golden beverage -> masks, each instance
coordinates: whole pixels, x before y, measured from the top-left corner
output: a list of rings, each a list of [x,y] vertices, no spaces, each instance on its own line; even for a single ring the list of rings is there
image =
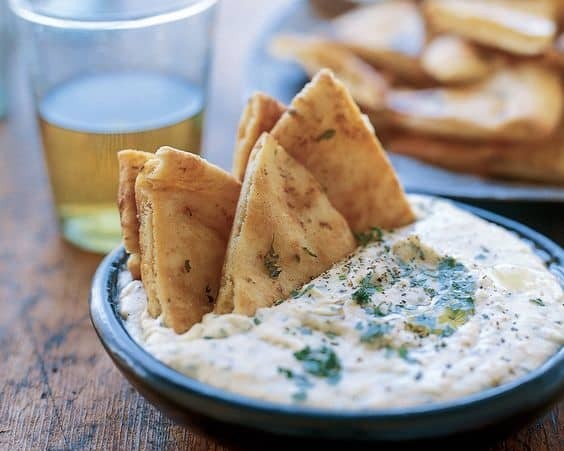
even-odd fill
[[[57,210],[63,234],[68,240],[83,248],[98,252],[107,252],[121,241],[119,219],[116,204],[118,176],[117,151],[128,148],[151,151],[165,145],[200,153],[203,98],[202,91],[181,79],[166,75],[138,72],[121,72],[81,77],[62,84],[49,91],[40,102],[39,119],[45,155]]]

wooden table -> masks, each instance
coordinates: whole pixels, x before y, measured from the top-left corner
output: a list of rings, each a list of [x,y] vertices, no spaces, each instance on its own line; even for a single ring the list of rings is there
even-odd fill
[[[29,94],[26,88],[20,55],[15,51],[11,72],[12,111],[7,120],[0,123],[0,215],[0,449],[137,449],[234,449],[220,445],[221,433],[209,439],[175,425],[149,404],[122,378],[102,349],[89,320],[87,304],[90,280],[101,257],[79,251],[59,238]],[[220,12],[211,104],[207,125],[206,146],[211,160],[228,168],[237,118],[243,102],[242,75],[245,52],[265,20],[285,1],[225,0]],[[510,437],[491,444],[488,449],[535,450],[555,450],[564,447],[564,404],[562,403],[543,418]],[[544,222],[547,230],[563,230],[561,217],[557,226]]]

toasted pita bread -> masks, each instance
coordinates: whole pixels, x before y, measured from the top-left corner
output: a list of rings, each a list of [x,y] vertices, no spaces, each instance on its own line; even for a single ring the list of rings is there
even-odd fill
[[[491,176],[545,183],[564,184],[564,123],[562,129],[548,140],[537,143],[516,144],[500,143],[475,143],[455,141],[410,134],[400,133],[386,140],[387,146],[391,151],[414,157],[423,161],[452,170],[462,172],[468,172]]]
[[[259,137],[264,132],[270,131],[287,108],[277,100],[263,93],[258,92],[253,94],[247,103],[240,120],[235,148],[232,173],[237,180],[242,181],[244,177],[245,171],[250,154]]]
[[[485,53],[472,44],[457,36],[451,35],[441,35],[436,37],[427,45],[421,58],[421,64],[424,70],[432,77],[436,80],[442,83],[463,83],[479,81],[487,76],[493,69],[494,64],[491,58],[487,57]]]
[[[139,236],[139,222],[137,218],[137,210],[135,198],[135,181],[144,164],[150,159],[154,158],[154,154],[135,150],[123,150],[118,153],[119,176],[118,195],[118,206],[120,217],[122,235],[125,249],[130,255],[128,259],[128,268],[134,279],[140,279]]]
[[[387,69],[407,80],[416,83],[425,82],[428,78],[419,64],[419,58],[424,48],[426,40],[426,29],[424,20],[415,2],[403,0],[392,1],[378,2],[372,5],[358,8],[344,14],[332,21],[331,30],[336,41],[343,44],[371,64],[379,68]]]
[[[252,316],[258,308],[271,306],[275,301],[285,299],[291,292],[329,268],[355,249],[355,240],[344,218],[334,209],[314,177],[296,161],[266,132],[260,139],[252,153],[246,173],[229,242],[215,312],[220,313],[232,312]]]
[[[521,140],[538,140],[548,137],[558,125],[561,117],[563,99],[562,86],[558,75],[549,69],[532,63],[523,63],[499,70],[481,84],[455,88],[440,88],[420,90],[402,89],[391,91],[387,97],[387,118],[392,124],[413,131],[443,136],[485,140],[493,139],[514,141]]]
[[[414,220],[413,212],[394,171],[367,118],[363,116],[344,86],[329,70],[322,70],[293,100],[289,109],[276,124],[271,133],[287,152],[302,164],[317,178],[334,206],[346,218],[353,231],[363,231],[373,226],[392,228],[408,224]]]
[[[427,0],[424,5],[424,10],[431,27],[437,31],[452,33],[476,42],[521,55],[537,55],[543,53],[550,45],[556,33],[556,26],[553,14],[553,9],[546,1],[538,0]]]
[[[154,318],[163,312],[165,324],[179,333],[186,331],[190,326],[200,321],[203,315],[211,311],[218,291],[222,266],[241,185],[231,175],[193,154],[165,147],[156,152],[156,157],[147,161],[136,180],[135,192],[140,223],[141,272],[148,299],[148,311]]]
[[[271,53],[277,57],[296,61],[303,67],[309,77],[313,77],[320,69],[327,68],[332,70],[337,77],[347,88],[355,100],[363,109],[378,110],[383,107],[385,94],[388,88],[388,84],[384,76],[349,50],[338,44],[319,38],[309,36],[289,35],[278,35],[271,43]]]

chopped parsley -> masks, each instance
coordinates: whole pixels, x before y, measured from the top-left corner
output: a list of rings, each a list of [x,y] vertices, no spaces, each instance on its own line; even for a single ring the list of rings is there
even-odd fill
[[[474,296],[476,289],[476,283],[473,276],[463,264],[448,256],[440,261],[438,267],[438,292],[436,304],[439,306],[448,307],[455,316],[454,320],[459,325],[465,323],[469,316],[474,314]]]
[[[373,344],[381,342],[381,340],[392,328],[391,324],[383,323],[379,323],[373,322],[369,323],[360,336],[360,341],[363,343],[368,343]]]
[[[383,230],[377,227],[371,227],[369,231],[363,232],[359,232],[354,234],[358,245],[363,247],[374,241],[381,241],[383,236]]]
[[[402,275],[408,278],[412,287],[421,287],[424,293],[431,298],[432,310],[408,318],[404,328],[422,337],[430,335],[437,335],[443,337],[450,336],[460,326],[466,323],[475,312],[474,305],[474,297],[476,289],[476,283],[473,276],[463,264],[451,257],[447,257],[439,261],[436,269],[426,269],[422,271],[416,271],[414,267],[404,264],[400,264]]]
[[[323,140],[328,140],[334,137],[336,133],[336,130],[334,129],[327,129],[318,136],[315,139],[316,142],[319,142]]]
[[[534,298],[536,299],[531,299],[528,301],[539,306],[545,306],[545,304],[542,299],[538,298]]]
[[[306,247],[302,247],[302,248],[308,255],[312,257],[317,258],[318,256],[309,249]]]
[[[382,287],[373,283],[372,281],[373,273],[369,274],[362,280],[358,289],[352,293],[352,299],[360,305],[364,305],[368,304],[372,295],[377,291],[382,292]]]
[[[398,356],[404,360],[409,363],[420,363],[415,359],[411,357],[410,357],[408,348],[404,346],[400,346],[400,347],[396,349]]]
[[[314,288],[314,284],[313,283],[305,286],[300,290],[295,290],[290,293],[290,296],[294,298],[297,298],[302,296],[306,294],[313,288]]]
[[[278,367],[278,373],[284,376],[288,379],[294,381],[298,389],[298,391],[292,395],[292,400],[299,402],[303,402],[307,397],[307,389],[312,387],[313,385],[308,378],[304,375],[298,374],[287,368],[282,367]]]
[[[270,277],[274,279],[278,278],[278,277],[282,271],[279,265],[279,255],[275,252],[274,247],[274,237],[273,239],[270,248],[268,252],[264,258],[264,264],[267,271]]]
[[[334,384],[340,380],[342,367],[338,357],[331,347],[323,346],[317,349],[313,349],[308,346],[299,351],[294,353],[294,357],[299,361],[302,362],[303,367],[306,372],[317,377],[327,378],[328,382]]]

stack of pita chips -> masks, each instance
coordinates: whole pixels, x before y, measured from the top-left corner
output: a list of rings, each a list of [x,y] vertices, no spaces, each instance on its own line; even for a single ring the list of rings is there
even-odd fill
[[[387,149],[454,170],[547,183],[564,184],[564,170],[557,162],[564,158],[564,141],[560,130],[564,127],[563,112],[564,38],[563,3],[559,0],[427,0],[420,2],[412,0],[386,0],[346,12],[331,21],[319,35],[279,35],[272,41],[271,51],[277,57],[298,62],[309,74],[321,64],[332,69],[345,84],[376,127]]]
[[[128,265],[132,274],[140,276],[147,294],[149,312],[154,318],[162,314],[164,323],[179,333],[187,330],[209,312],[253,315],[258,308],[271,306],[328,269],[355,249],[354,233],[376,226],[390,228],[406,225],[414,220],[414,215],[394,172],[371,127],[344,86],[328,70],[322,70],[287,107],[264,94],[255,94],[248,103],[241,120],[235,152],[233,176],[195,155],[164,147],[153,154],[130,150],[119,152],[120,174],[119,203],[125,247],[130,254]]]

